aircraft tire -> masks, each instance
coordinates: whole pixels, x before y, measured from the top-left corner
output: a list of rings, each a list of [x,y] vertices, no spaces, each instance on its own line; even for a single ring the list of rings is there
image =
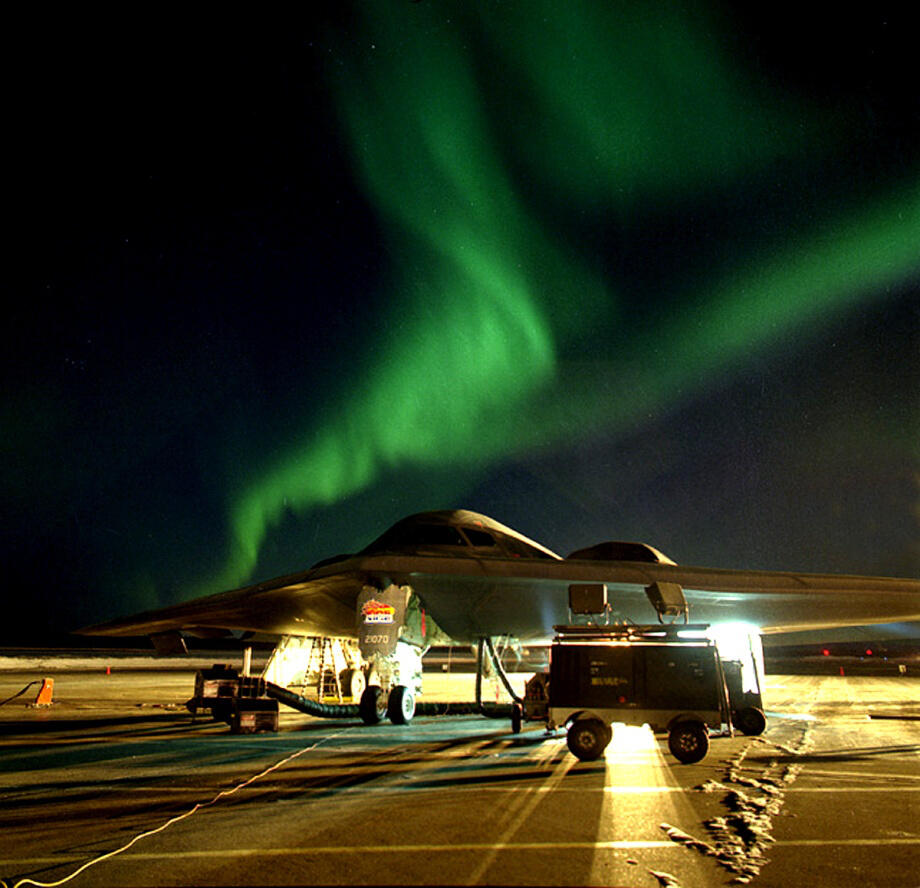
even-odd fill
[[[762,734],[766,728],[766,718],[764,712],[760,709],[756,707],[747,707],[738,711],[735,716],[735,723],[741,732],[749,736],[756,736]]]
[[[410,722],[415,712],[415,697],[408,687],[402,685],[398,685],[391,690],[388,697],[386,713],[391,722],[398,725],[404,725]]]
[[[707,754],[709,747],[709,741],[708,730],[703,723],[693,720],[687,720],[676,723],[671,729],[668,738],[668,745],[671,752],[679,761],[685,764],[695,763],[702,760]]]
[[[519,703],[512,704],[511,717],[512,732],[516,734],[521,732],[523,719],[523,706]]]
[[[600,757],[609,742],[606,726],[597,717],[577,718],[569,728],[567,735],[567,746],[572,753],[582,761],[593,761]]]
[[[368,726],[379,724],[387,713],[387,708],[382,688],[378,685],[369,685],[362,693],[359,704],[359,714],[363,722]]]
[[[339,676],[343,694],[353,700],[360,700],[366,688],[366,682],[365,677],[362,671],[357,669],[343,669]]]

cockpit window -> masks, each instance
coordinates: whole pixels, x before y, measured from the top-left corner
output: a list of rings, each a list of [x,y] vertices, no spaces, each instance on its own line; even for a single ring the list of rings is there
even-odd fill
[[[414,542],[420,545],[455,546],[467,546],[466,542],[456,527],[448,525],[419,525],[414,536]]]
[[[461,525],[436,520],[429,523],[419,520],[420,516],[412,516],[395,524],[362,550],[359,554],[368,555],[380,553],[410,553],[428,548],[467,550],[456,554],[480,558],[519,558],[556,560],[558,556],[512,533],[503,532],[500,528],[486,528],[477,521]]]
[[[471,545],[478,547],[493,547],[496,545],[494,537],[489,533],[481,529],[469,528],[462,528]]]
[[[551,559],[552,561],[553,556],[537,548],[529,546],[526,542],[510,536],[503,536],[503,545],[512,557]]]

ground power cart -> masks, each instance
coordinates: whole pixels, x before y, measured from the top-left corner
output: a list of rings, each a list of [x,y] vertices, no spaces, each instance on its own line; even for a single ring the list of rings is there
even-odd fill
[[[711,735],[730,736],[735,724],[746,734],[761,734],[766,725],[761,698],[761,667],[752,641],[738,659],[722,660],[717,643],[708,636],[708,625],[685,624],[631,625],[559,625],[550,652],[550,672],[535,675],[528,684],[522,706],[512,717],[517,731],[521,719],[546,721],[548,729],[567,728],[567,744],[572,753],[585,762],[599,758],[612,739],[612,723],[640,726],[647,724],[656,734],[667,734],[670,752],[682,763],[696,763],[707,755]],[[601,604],[606,607],[606,589],[600,588]],[[658,589],[649,598],[659,602]]]
[[[605,627],[559,627],[551,652],[547,724],[550,729],[568,726],[567,743],[570,751],[583,761],[598,759],[611,740],[611,724],[647,725],[656,733],[667,733],[669,749],[681,763],[699,762],[708,752],[710,734],[730,730],[731,714],[725,677],[715,643],[705,638],[688,640],[657,626],[618,631]]]

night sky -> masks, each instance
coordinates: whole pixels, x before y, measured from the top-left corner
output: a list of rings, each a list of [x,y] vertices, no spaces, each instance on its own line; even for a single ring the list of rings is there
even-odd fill
[[[156,7],[89,17],[83,10],[20,23],[10,33],[15,69],[7,120],[13,273],[7,278],[0,423],[4,642],[22,641],[300,569],[332,554],[356,550],[406,513],[459,506],[487,513],[563,554],[606,539],[640,539],[685,564],[912,576],[920,574],[920,117],[913,27],[883,3],[809,20],[792,2],[744,11],[727,4],[391,2],[328,5],[310,17],[215,8],[192,17]]]

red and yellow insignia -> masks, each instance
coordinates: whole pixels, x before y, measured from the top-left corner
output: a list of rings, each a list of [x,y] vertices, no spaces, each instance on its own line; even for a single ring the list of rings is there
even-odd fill
[[[395,617],[395,607],[376,600],[377,599],[370,599],[362,605],[361,612],[365,624],[393,624]]]

